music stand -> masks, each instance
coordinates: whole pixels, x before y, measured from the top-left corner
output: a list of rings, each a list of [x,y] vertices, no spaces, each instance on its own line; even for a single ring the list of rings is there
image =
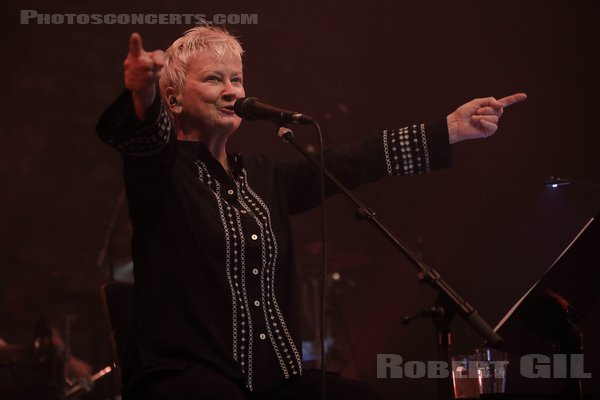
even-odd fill
[[[582,353],[580,333],[573,322],[588,313],[600,298],[600,293],[597,289],[597,281],[591,278],[591,272],[600,268],[600,218],[596,217],[590,219],[541,278],[523,295],[494,328],[505,340],[504,349],[510,353],[520,355],[537,353],[547,354],[550,347],[547,341],[554,341],[554,353]],[[567,389],[575,398],[581,398],[581,389],[579,380],[567,379]],[[557,338],[555,334],[557,330],[562,330]],[[570,330],[567,334],[565,326]]]

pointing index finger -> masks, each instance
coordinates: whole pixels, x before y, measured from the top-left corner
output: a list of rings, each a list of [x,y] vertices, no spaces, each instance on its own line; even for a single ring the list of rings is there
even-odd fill
[[[143,51],[142,42],[141,36],[136,32],[133,32],[130,38],[129,45],[129,50],[130,54],[134,57],[139,57],[142,51]]]
[[[527,95],[524,93],[515,93],[517,94],[510,95],[498,100],[503,106],[503,107],[507,107],[513,104],[523,101],[527,99]]]

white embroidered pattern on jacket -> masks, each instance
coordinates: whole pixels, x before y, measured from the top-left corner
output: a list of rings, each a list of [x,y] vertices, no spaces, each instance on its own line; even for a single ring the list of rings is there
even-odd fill
[[[424,156],[426,165],[425,169],[426,173],[430,171],[430,164],[428,148],[427,140],[426,139],[425,124],[420,124],[420,131],[422,139]],[[416,128],[413,124],[413,132],[416,136]]]
[[[275,293],[275,283],[277,255],[277,242],[271,224],[270,211],[264,202],[249,185],[246,170],[242,169],[240,180],[236,184],[238,188],[238,200],[243,207],[253,215],[260,229],[262,248],[261,286],[262,308],[269,337],[273,348],[276,354],[285,377],[289,378],[290,374],[289,369],[292,375],[302,375],[302,361],[298,350],[288,329],[283,315],[278,304]]]
[[[250,307],[247,294],[245,277],[246,273],[245,258],[245,235],[242,226],[239,210],[228,205],[227,208],[230,213],[233,208],[236,219],[236,223],[241,243],[239,252],[234,248],[234,260],[236,264],[234,268],[234,278],[237,279],[238,270],[241,276],[241,280],[242,294],[239,290],[238,284],[236,282],[236,293],[240,302],[243,302],[242,313],[241,315],[243,319],[248,313],[248,324],[247,331],[248,335],[246,337],[246,328],[243,320],[241,331],[242,335],[240,348],[242,358],[246,358],[247,370],[247,386],[252,391],[253,343],[253,332],[252,321],[250,313]],[[244,360],[242,360],[242,369],[244,372]],[[237,264],[238,260],[240,261],[238,269]],[[233,226],[233,220],[229,221]],[[247,349],[247,353],[243,352]],[[228,215],[231,219],[231,214]]]
[[[130,155],[150,155],[158,153],[161,149],[165,147],[169,141],[171,133],[171,122],[167,112],[161,102],[160,111],[155,121],[150,125],[141,127],[130,134],[126,136],[116,134],[112,136],[103,137],[103,140],[112,145],[121,152]],[[115,132],[120,132],[119,126],[123,122],[119,119],[113,123]]]
[[[215,197],[223,227],[225,239],[225,270],[231,293],[232,305],[232,351],[233,357],[240,365],[242,371],[246,376],[246,387],[252,391],[252,370],[253,332],[251,315],[249,311],[248,298],[246,291],[245,272],[245,262],[244,258],[245,248],[244,233],[242,229],[239,211],[222,197],[219,182],[212,178],[205,164],[197,160],[195,163],[198,169],[198,179],[212,191]]]
[[[386,166],[388,175],[413,175],[428,172],[430,168],[427,139],[425,132],[425,124],[420,124],[420,132],[417,131],[417,124],[410,127],[404,127],[399,129],[383,130],[383,144]]]

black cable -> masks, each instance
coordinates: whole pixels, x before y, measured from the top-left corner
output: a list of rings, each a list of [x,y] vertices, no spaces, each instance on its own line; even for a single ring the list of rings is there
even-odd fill
[[[327,219],[325,199],[325,173],[323,141],[323,137],[321,129],[319,125],[316,121],[311,121],[312,125],[316,128],[319,139],[319,156],[320,160],[318,161],[313,158],[300,146],[293,139],[293,132],[289,129],[283,126],[279,127],[278,135],[282,140],[291,144],[312,163],[319,166],[320,199],[321,203],[322,229],[322,276],[320,288],[320,348],[321,370],[322,374],[321,379],[322,383],[321,392],[321,399],[325,400],[326,388],[326,367],[325,344],[325,307],[326,291],[327,269]]]
[[[327,269],[327,218],[325,198],[325,181],[324,166],[325,162],[324,158],[323,137],[319,124],[315,121],[313,124],[317,131],[319,138],[319,147],[320,165],[319,174],[320,184],[321,206],[322,238],[322,274],[320,296],[320,341],[321,375],[321,400],[326,400],[326,365],[325,342],[325,313],[326,291]]]

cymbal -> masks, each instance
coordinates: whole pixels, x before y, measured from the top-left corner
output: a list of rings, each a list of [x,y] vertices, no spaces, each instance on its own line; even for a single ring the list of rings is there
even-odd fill
[[[52,321],[70,314],[80,315],[90,308],[99,305],[99,287],[106,281],[100,277],[88,274],[53,271],[47,274],[37,274],[28,276],[9,288],[4,292],[3,299],[8,311],[19,317],[28,321],[34,321],[43,316]]]

